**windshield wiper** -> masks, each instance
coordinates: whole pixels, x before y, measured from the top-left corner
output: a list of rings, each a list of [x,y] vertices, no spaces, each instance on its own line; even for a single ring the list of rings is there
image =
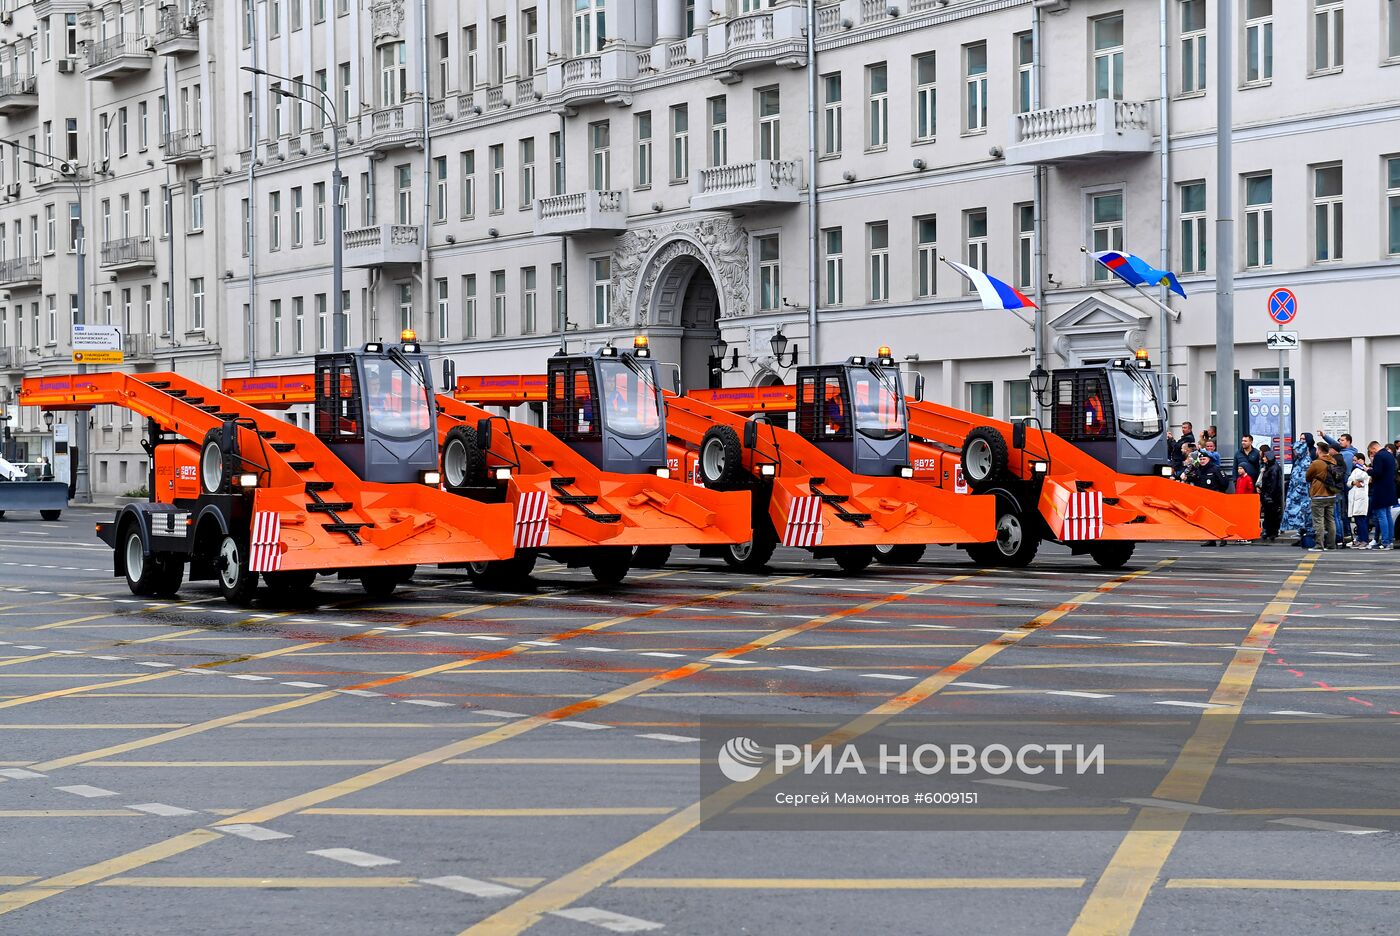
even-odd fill
[[[421,374],[397,347],[390,347],[387,352],[390,359],[403,370],[407,372],[418,386],[431,394],[431,390]]]
[[[624,353],[620,356],[620,360],[631,370],[645,381],[650,386],[653,391],[660,392],[657,386],[650,376],[646,369],[641,367],[630,355]]]

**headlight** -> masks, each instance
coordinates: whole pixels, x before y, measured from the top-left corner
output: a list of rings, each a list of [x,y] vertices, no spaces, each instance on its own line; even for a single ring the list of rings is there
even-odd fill
[[[655,474],[658,478],[665,479],[669,479],[671,476],[670,468],[666,467],[660,467],[655,470]]]
[[[240,487],[247,488],[255,488],[258,484],[258,475],[255,473],[245,473],[239,475],[238,482]]]
[[[508,467],[500,467],[495,469],[495,479],[498,481],[508,481],[511,477],[511,469]]]
[[[1173,468],[1169,465],[1164,465],[1159,467],[1159,469],[1161,476],[1169,478],[1174,476]]]
[[[899,477],[906,479],[912,479],[914,476],[914,471],[912,467],[904,466],[899,469]]]
[[[1048,463],[1041,461],[1035,461],[1032,466],[1034,473],[1043,474],[1048,472]]]
[[[437,471],[425,471],[421,473],[421,480],[423,484],[431,486],[437,486],[441,484],[441,473]]]
[[[776,473],[776,466],[771,463],[767,463],[760,466],[760,475],[763,477],[773,477]]]

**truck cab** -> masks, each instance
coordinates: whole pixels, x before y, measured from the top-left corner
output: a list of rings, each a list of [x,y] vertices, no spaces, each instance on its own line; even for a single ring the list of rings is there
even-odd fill
[[[625,474],[652,474],[667,468],[668,460],[665,408],[656,362],[652,358],[645,336],[637,336],[631,349],[619,349],[610,345],[584,354],[557,354],[547,361],[548,430],[601,470]]]
[[[1162,382],[1143,348],[1134,358],[1117,359],[1098,365],[1055,370],[1051,385],[1052,431],[1119,473],[1133,475],[1157,475],[1170,463],[1166,434],[1167,421]]]
[[[856,475],[911,477],[908,423],[901,375],[888,348],[882,347],[875,357],[853,356],[841,363],[803,366],[797,369],[796,432]]]
[[[361,480],[390,483],[417,482],[437,473],[438,461],[435,397],[430,375],[428,358],[411,330],[405,330],[398,345],[371,341],[359,349],[318,355],[315,361],[315,433]]]

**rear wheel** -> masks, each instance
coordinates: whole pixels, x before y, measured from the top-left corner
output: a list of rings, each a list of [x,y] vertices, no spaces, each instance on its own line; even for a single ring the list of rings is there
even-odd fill
[[[143,597],[153,596],[156,592],[156,583],[159,561],[155,556],[146,556],[144,542],[138,527],[133,524],[126,529],[121,540],[122,558],[125,564],[127,585],[132,594]]]
[[[40,512],[41,518],[45,521],[56,521],[60,519],[61,514],[61,510],[41,510]]]
[[[382,567],[363,571],[358,578],[367,597],[377,600],[390,597],[400,583],[400,573],[396,567]]]
[[[977,564],[987,566],[997,565],[1018,568],[1028,566],[1033,560],[1040,544],[1040,536],[1009,500],[997,497],[996,539],[992,543],[976,544],[967,547],[968,554]]]
[[[218,559],[219,572],[218,581],[220,592],[228,603],[239,605],[247,605],[251,603],[257,585],[258,573],[250,570],[248,562],[248,552],[245,546],[233,537],[226,534],[221,541]]]
[[[742,444],[737,433],[731,426],[716,425],[709,428],[703,436],[698,455],[698,466],[703,480],[708,487],[722,489],[738,486],[744,475]]]
[[[1007,469],[1009,457],[1005,439],[997,429],[983,426],[973,429],[965,439],[962,450],[962,468],[964,476],[970,486],[977,491],[994,482],[1004,474]]]
[[[536,554],[532,551],[518,554],[511,559],[468,563],[467,568],[468,574],[475,586],[481,588],[512,590],[520,588],[527,582],[536,562]]]
[[[771,523],[755,524],[753,539],[745,543],[725,546],[722,556],[726,564],[741,571],[755,573],[763,571],[770,560],[777,546],[777,540],[771,529]]]
[[[589,563],[589,568],[596,581],[602,584],[615,585],[623,581],[631,567],[632,559],[632,550],[627,547],[596,547],[594,554]]]
[[[845,547],[836,551],[833,557],[842,571],[851,574],[856,574],[865,570],[875,558],[875,550],[871,547]]]
[[[1131,558],[1135,549],[1135,542],[1110,541],[1100,543],[1089,548],[1088,553],[1101,568],[1115,570],[1123,567]]]
[[[309,590],[314,584],[317,574],[314,570],[293,570],[295,571],[263,572],[263,578],[265,583],[270,590],[281,593],[286,597],[292,597],[291,593]]]
[[[875,561],[881,564],[892,565],[910,565],[917,564],[925,554],[926,546],[922,544],[885,544],[875,546]]]
[[[636,549],[633,556],[632,563],[633,568],[652,569],[663,568],[669,560],[672,550],[672,546],[641,546]]]

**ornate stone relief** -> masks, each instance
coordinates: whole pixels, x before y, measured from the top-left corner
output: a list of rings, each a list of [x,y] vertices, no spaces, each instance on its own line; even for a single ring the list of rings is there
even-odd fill
[[[714,217],[628,231],[616,239],[611,272],[612,324],[645,325],[648,306],[659,279],[676,258],[693,257],[709,270],[720,297],[721,318],[745,317],[749,311],[749,234],[734,218]]]

